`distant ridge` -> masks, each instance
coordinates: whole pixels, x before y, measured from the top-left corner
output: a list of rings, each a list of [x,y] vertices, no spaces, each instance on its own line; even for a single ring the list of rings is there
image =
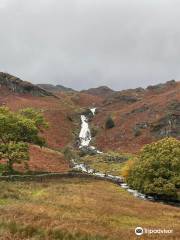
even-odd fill
[[[110,88],[106,86],[99,86],[101,87],[93,88],[89,88],[91,89],[81,91],[81,93],[83,93],[90,94],[96,96],[100,96],[107,97],[116,92]]]
[[[71,88],[66,87],[61,85],[45,84],[38,84],[37,86],[43,89],[54,93],[57,92],[61,91],[66,92],[75,92],[75,90]]]
[[[120,103],[120,104],[124,103],[128,103],[128,104],[137,102],[138,101],[142,100],[147,93],[152,94],[159,94],[159,95],[165,92],[171,88],[175,89],[178,85],[178,81],[172,80],[171,80],[164,83],[157,84],[155,85],[151,85],[146,88],[138,87],[140,88],[122,90],[120,91],[115,91],[111,94],[105,97],[104,104]]]

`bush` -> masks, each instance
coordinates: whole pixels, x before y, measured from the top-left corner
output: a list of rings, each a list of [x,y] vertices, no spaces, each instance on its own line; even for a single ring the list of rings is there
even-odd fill
[[[130,170],[134,164],[134,162],[131,158],[130,161],[129,159],[123,167],[122,167],[121,171],[121,175],[126,179],[128,178]]]
[[[127,182],[129,186],[143,193],[154,196],[158,196],[162,198],[178,198],[178,192],[180,189],[180,141],[173,138],[166,138],[157,142],[147,145],[141,150],[139,155],[132,165],[128,171],[127,178]]]
[[[106,130],[107,129],[111,129],[111,128],[115,127],[115,124],[111,116],[109,116],[106,120],[105,125]]]
[[[137,137],[141,135],[141,130],[139,128],[135,128],[137,129],[134,129],[134,136]]]

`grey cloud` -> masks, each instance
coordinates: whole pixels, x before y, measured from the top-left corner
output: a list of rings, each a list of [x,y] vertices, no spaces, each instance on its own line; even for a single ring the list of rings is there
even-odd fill
[[[173,78],[180,79],[180,70],[179,66],[180,58],[180,29],[178,25],[180,18],[179,12],[180,4],[179,0],[68,0],[33,0],[29,1],[19,0],[0,0],[0,69],[35,83],[57,83],[78,89],[93,87],[100,85],[108,85],[115,89],[130,88],[163,82]]]

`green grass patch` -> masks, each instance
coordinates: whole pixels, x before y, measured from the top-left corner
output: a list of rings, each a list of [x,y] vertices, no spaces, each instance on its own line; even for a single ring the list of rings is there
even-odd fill
[[[121,171],[128,159],[130,159],[132,156],[128,154],[122,154],[114,152],[107,152],[109,153],[104,153],[99,155],[91,156],[86,156],[79,159],[78,161],[84,163],[96,171],[99,171],[105,173],[119,176],[121,175]]]

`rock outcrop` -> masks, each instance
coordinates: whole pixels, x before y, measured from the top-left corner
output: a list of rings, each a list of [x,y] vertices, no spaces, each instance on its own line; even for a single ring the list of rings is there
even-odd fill
[[[174,101],[167,106],[166,114],[161,118],[157,121],[151,124],[151,132],[157,136],[160,137],[172,136],[173,137],[179,137],[180,129],[180,102]]]
[[[55,93],[58,92],[62,92],[60,91],[65,92],[74,92],[76,91],[71,88],[66,87],[61,85],[45,84],[39,84],[36,86],[38,86],[43,89],[47,91]]]
[[[131,104],[136,102],[140,100],[141,99],[137,97],[127,93],[117,92],[118,93],[114,94],[110,97],[106,98],[104,102],[102,103],[105,105],[109,105],[114,103],[125,104]]]
[[[116,103],[123,104],[132,104],[138,101],[139,101],[143,98],[145,91],[143,88],[138,88],[134,89],[131,89],[119,91],[113,92],[112,94],[105,98],[104,102],[103,103],[104,105],[108,105]]]
[[[22,94],[29,94],[35,96],[54,96],[53,94],[29,82],[25,81],[22,80],[18,78],[7,73],[0,72],[0,88],[5,87],[12,92]]]
[[[156,93],[160,93],[166,90],[167,88],[176,86],[177,84],[178,83],[174,80],[169,80],[171,81],[167,81],[166,83],[154,85],[151,85],[147,87],[147,91],[151,91]]]

